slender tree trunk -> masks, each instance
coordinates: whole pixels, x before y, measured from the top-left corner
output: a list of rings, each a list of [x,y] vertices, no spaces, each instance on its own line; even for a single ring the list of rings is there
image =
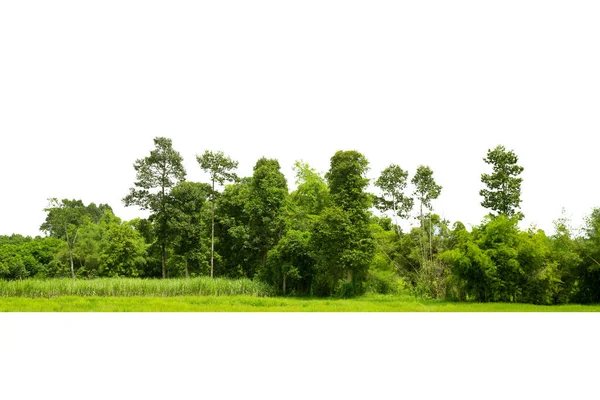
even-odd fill
[[[286,275],[284,272],[283,277],[283,293],[285,296],[286,290]]]
[[[423,204],[421,201],[420,205],[420,209],[421,229],[421,238],[420,242],[422,261],[422,267],[424,266],[426,257],[425,245],[423,242],[425,235],[424,217],[423,214]]]
[[[162,256],[162,275],[163,279],[166,279],[166,247],[165,240],[164,236],[163,236],[161,244]],[[161,207],[163,215],[163,220],[164,222],[165,212],[165,188],[163,185],[161,188],[162,192],[162,196],[161,201],[162,202]],[[163,174],[163,183],[164,181],[164,172]],[[164,235],[164,230],[162,234]]]
[[[74,265],[72,251],[72,246],[69,246],[69,252],[70,264],[72,279],[75,280]]]
[[[211,229],[211,278],[215,277],[214,276],[214,202],[215,204],[214,195],[214,187],[215,183],[213,178],[212,185],[212,192],[211,196],[212,200],[211,213],[211,220],[212,218]]]
[[[396,231],[399,237],[401,236],[400,232],[400,228],[398,224],[398,220],[397,209],[396,200],[394,197],[394,205],[393,209],[394,213],[394,222],[396,226]]]
[[[163,279],[166,279],[166,247],[164,241],[161,246],[162,252],[162,275]]]
[[[429,221],[430,223],[430,232],[429,236],[430,258],[431,262],[433,262],[432,243],[432,226],[431,215],[431,211],[430,213]]]
[[[188,263],[188,259],[186,256],[185,260],[185,264],[186,278],[189,279],[189,272]]]

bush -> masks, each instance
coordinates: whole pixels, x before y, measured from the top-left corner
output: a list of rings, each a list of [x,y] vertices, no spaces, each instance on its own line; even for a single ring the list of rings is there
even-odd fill
[[[376,270],[370,270],[368,273],[365,285],[366,292],[382,294],[396,294],[406,289],[406,285],[403,280],[392,272]]]

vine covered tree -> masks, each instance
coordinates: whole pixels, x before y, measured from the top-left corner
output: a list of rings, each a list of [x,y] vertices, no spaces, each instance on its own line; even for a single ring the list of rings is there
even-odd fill
[[[487,156],[483,159],[487,164],[491,165],[493,170],[491,174],[481,174],[481,181],[488,187],[479,192],[484,199],[481,203],[482,206],[489,209],[498,214],[504,214],[510,217],[515,216],[519,219],[523,219],[523,214],[519,211],[521,200],[521,187],[522,179],[518,176],[523,172],[524,168],[518,165],[518,156],[512,151],[507,151],[504,146],[499,145],[494,150],[488,150]]]
[[[371,205],[371,197],[366,191],[369,181],[365,176],[368,169],[368,161],[365,156],[356,151],[338,151],[331,159],[330,169],[327,173],[326,177],[330,191],[332,205],[324,210],[315,223],[312,230],[311,245],[317,261],[316,282],[316,293],[323,295],[329,295],[337,290],[339,295],[346,295],[344,286],[337,287],[341,281],[349,284],[353,293],[359,293],[366,278],[368,269],[374,253],[375,247],[369,224],[369,209]]]
[[[288,193],[287,182],[285,176],[281,171],[279,162],[275,159],[267,159],[263,157],[256,162],[250,188],[250,197],[246,205],[246,209],[249,215],[249,230],[252,238],[253,246],[261,256],[261,264],[263,270],[266,266],[268,252],[285,233],[285,221],[284,208]]]
[[[151,218],[156,224],[156,236],[161,246],[162,270],[162,277],[166,279],[166,249],[169,232],[168,222],[170,216],[167,209],[167,197],[171,188],[181,181],[185,179],[186,173],[180,153],[174,150],[171,139],[157,136],[154,140],[155,149],[151,151],[149,156],[135,161],[134,168],[136,172],[136,180],[128,195],[123,200],[125,206],[135,205],[144,210],[148,210],[152,213]]]
[[[238,167],[238,162],[233,160],[225,155],[222,151],[212,152],[207,150],[202,156],[197,156],[197,161],[203,171],[209,174],[212,186],[211,199],[211,259],[210,263],[211,267],[211,277],[214,277],[214,233],[215,223],[214,219],[215,199],[215,184],[217,183],[222,186],[227,182],[235,181],[238,179],[236,175],[233,171]]]

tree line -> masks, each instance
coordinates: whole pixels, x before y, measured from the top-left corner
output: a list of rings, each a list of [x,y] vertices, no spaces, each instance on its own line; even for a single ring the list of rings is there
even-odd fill
[[[540,304],[600,302],[600,209],[593,209],[581,231],[573,231],[564,215],[555,222],[555,233],[549,237],[540,229],[521,230],[517,224],[524,216],[520,208],[523,169],[516,154],[500,145],[488,151],[484,161],[489,171],[482,174],[481,204],[490,211],[480,224],[469,230],[459,221],[452,224],[434,212],[433,201],[443,193],[430,167],[420,165],[412,177],[395,163],[384,169],[374,183],[378,193],[369,193],[368,160],[358,151],[338,151],[331,157],[329,170],[323,175],[300,160],[294,166],[296,189],[291,192],[277,159],[259,158],[250,177],[237,176],[237,162],[221,152],[206,151],[195,159],[208,178],[206,182],[187,182],[183,160],[168,138],[156,137],[149,155],[134,162],[136,177],[123,204],[149,211],[149,217],[122,222],[107,204],[85,204],[80,200],[50,199],[42,226],[45,237],[0,236],[0,279],[16,279],[54,277],[89,278],[114,276],[160,278],[201,276],[238,278],[243,277],[264,281],[283,294],[348,297],[366,292],[392,293],[406,289],[424,297],[480,301],[524,302]],[[411,221],[411,228],[404,232],[399,221]]]

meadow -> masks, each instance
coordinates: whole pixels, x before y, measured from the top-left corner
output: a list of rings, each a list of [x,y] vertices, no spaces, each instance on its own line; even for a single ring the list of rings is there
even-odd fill
[[[0,311],[5,312],[596,312],[600,311],[600,305],[581,305],[575,304],[550,306],[510,303],[486,303],[454,302],[422,299],[409,293],[388,295],[370,294],[350,299],[276,296],[270,287],[262,283],[245,279],[235,280],[202,278],[157,280],[122,278],[82,280],[61,279],[43,280],[0,281]]]
[[[7,281],[0,280],[0,297],[51,298],[65,296],[74,296],[87,297],[91,296],[108,297],[155,296],[161,297],[176,296],[222,296],[226,295],[265,296],[271,296],[275,294],[271,287],[261,282],[247,279],[233,279],[199,277],[188,279],[157,279],[121,278],[77,279],[31,279]]]

